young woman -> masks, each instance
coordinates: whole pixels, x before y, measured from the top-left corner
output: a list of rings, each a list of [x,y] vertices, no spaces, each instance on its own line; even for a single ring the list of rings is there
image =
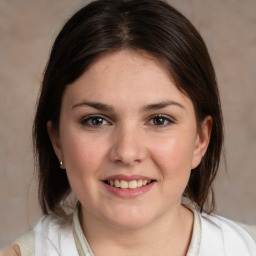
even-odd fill
[[[14,246],[17,255],[66,255],[125,256],[210,255],[256,255],[256,246],[250,235],[231,221],[213,214],[214,206],[213,182],[217,172],[223,143],[223,130],[221,108],[214,70],[206,47],[200,35],[187,19],[170,5],[158,0],[99,0],[89,4],[74,15],[65,25],[55,41],[45,73],[34,123],[34,143],[38,161],[39,177],[39,195],[43,216],[33,230],[19,238]],[[67,206],[71,194],[75,196],[76,206],[72,211]]]

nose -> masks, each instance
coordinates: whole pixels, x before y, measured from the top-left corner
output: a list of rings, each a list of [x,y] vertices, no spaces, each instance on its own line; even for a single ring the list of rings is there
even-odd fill
[[[113,141],[112,146],[110,150],[110,158],[113,162],[125,165],[132,166],[141,162],[145,159],[147,154],[147,150],[145,144],[142,134],[137,130],[140,130],[135,128],[129,127],[123,127],[118,129],[117,129],[114,135],[113,136]]]

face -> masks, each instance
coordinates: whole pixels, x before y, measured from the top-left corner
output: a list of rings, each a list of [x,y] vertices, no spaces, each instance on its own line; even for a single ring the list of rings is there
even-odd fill
[[[210,118],[206,118],[198,132],[193,105],[190,99],[179,91],[170,78],[158,62],[149,56],[125,50],[99,58],[79,79],[67,87],[63,97],[60,120],[60,130],[56,133],[52,130],[50,121],[47,126],[57,157],[64,162],[62,167],[66,170],[70,184],[81,203],[84,217],[98,220],[106,224],[126,228],[134,228],[147,225],[176,211],[181,207],[181,198],[188,181],[191,170],[199,164],[206,150],[209,141],[210,127]]]

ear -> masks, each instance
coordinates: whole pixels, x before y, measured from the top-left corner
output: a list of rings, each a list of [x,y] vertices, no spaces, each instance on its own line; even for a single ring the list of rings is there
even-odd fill
[[[193,154],[192,164],[191,169],[193,169],[197,167],[200,163],[207,150],[210,141],[212,126],[212,122],[213,124],[212,118],[211,116],[207,116],[203,121],[198,129],[198,132],[195,144],[195,148]]]
[[[61,166],[60,164],[60,168],[65,169],[64,162],[64,160],[62,148],[59,136],[59,132],[58,132],[53,128],[52,121],[48,121],[47,124],[47,128],[48,134],[50,139],[55,153],[58,159],[64,163]]]

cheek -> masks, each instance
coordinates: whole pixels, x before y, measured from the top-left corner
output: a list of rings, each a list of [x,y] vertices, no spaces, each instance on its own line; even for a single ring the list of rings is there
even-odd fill
[[[163,186],[159,188],[162,190],[160,192],[163,194],[167,193],[168,197],[166,198],[171,198],[175,199],[180,200],[188,183],[191,171],[192,151],[190,146],[183,143],[179,140],[175,139],[168,139],[165,143],[161,145],[156,145],[154,153],[154,161],[160,171],[160,175]]]
[[[155,142],[154,145],[153,158],[161,170],[163,176],[176,177],[180,175],[189,175],[191,170],[191,166],[193,155],[193,143],[190,138],[183,136],[176,137],[165,138],[165,140],[161,142]]]
[[[87,136],[76,133],[65,134],[65,139],[62,144],[63,150],[64,160],[67,174],[70,185],[77,197],[84,205],[88,205],[92,199],[97,200],[101,200],[95,196],[99,193],[97,193],[97,186],[95,186],[98,181],[99,170],[100,170],[104,160],[104,145],[98,141],[92,138],[92,136]]]
[[[66,170],[73,175],[77,174],[81,178],[90,174],[96,172],[103,159],[104,152],[104,146],[98,141],[93,139],[89,136],[80,136],[75,133],[65,136],[65,140],[62,145],[63,147],[63,151]]]

